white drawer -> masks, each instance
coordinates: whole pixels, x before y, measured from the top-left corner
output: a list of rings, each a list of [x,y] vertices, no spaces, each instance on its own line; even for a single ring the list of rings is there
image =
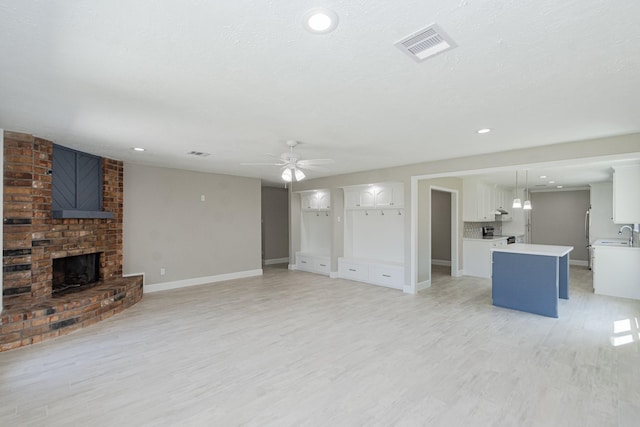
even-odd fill
[[[398,267],[372,264],[370,267],[369,276],[370,281],[376,284],[399,289],[402,289],[404,280],[404,267]]]
[[[312,271],[314,268],[314,259],[311,257],[301,255],[297,255],[296,258],[296,265],[298,269],[308,271]]]
[[[362,263],[357,263],[339,260],[339,273],[340,277],[347,279],[361,281],[368,281],[369,271],[368,264]]]
[[[329,274],[330,272],[330,262],[328,256],[327,258],[321,257],[316,257],[314,260],[314,264],[313,269],[318,272],[324,274]]]

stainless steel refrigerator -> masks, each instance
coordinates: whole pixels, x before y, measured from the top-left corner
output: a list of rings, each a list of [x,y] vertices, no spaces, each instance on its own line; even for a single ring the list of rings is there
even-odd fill
[[[591,216],[591,204],[585,213],[585,219],[584,224],[586,243],[586,247],[588,250],[588,267],[590,271],[592,268],[592,249],[590,239]]]

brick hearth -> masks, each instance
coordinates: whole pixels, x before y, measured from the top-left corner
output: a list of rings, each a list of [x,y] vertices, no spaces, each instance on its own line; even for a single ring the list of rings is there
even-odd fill
[[[114,213],[114,219],[52,219],[52,183],[51,176],[53,143],[26,133],[4,132],[4,182],[3,309],[0,326],[0,351],[21,347],[72,331],[108,317],[138,302],[142,296],[142,276],[122,278],[123,162],[105,158],[102,162],[103,182],[103,210]],[[57,258],[100,252],[100,284],[92,288],[61,297],[52,297],[52,260]]]

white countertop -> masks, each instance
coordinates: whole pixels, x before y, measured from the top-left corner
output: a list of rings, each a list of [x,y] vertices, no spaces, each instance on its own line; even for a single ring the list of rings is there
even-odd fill
[[[484,238],[463,238],[463,241],[482,241],[489,242],[496,241],[505,240],[509,237],[507,236],[501,236],[503,237]]]
[[[492,251],[505,252],[534,255],[561,257],[571,252],[574,248],[570,246],[540,245],[542,244],[512,244],[506,246],[489,248]]]

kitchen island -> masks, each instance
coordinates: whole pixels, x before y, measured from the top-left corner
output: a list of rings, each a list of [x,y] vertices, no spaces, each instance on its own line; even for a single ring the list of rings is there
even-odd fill
[[[570,246],[562,246],[531,244],[513,244],[501,247],[492,247],[492,298],[495,306],[508,308],[556,318],[558,317],[558,298],[569,299],[569,254],[574,248]]]

